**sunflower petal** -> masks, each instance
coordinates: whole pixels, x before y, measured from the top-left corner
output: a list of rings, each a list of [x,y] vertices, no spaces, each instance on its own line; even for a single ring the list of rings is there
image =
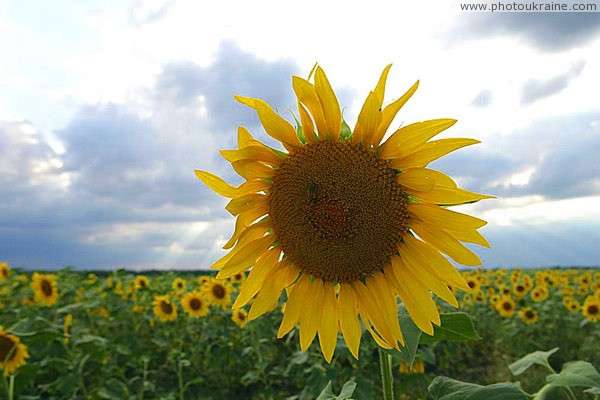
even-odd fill
[[[397,183],[408,188],[412,189],[416,191],[425,192],[432,190],[436,183],[434,179],[426,173],[425,174],[426,169],[422,168],[413,168],[402,171],[396,175],[395,179]]]
[[[389,345],[395,348],[398,348],[397,340],[394,336],[392,327],[388,323],[387,318],[389,317],[382,308],[382,304],[379,304],[378,298],[379,296],[374,295],[372,288],[368,286],[372,284],[372,279],[367,278],[366,281],[367,285],[366,285],[359,281],[352,282],[352,286],[354,290],[361,313],[361,317],[364,317],[373,324],[373,326],[385,341]]]
[[[322,316],[322,312],[324,297],[324,289],[322,280],[316,277],[310,285],[309,292],[312,294],[305,299],[305,308],[300,317],[300,330],[299,337],[301,350],[306,351],[314,339]]]
[[[253,193],[233,198],[227,205],[225,209],[235,216],[239,215],[243,211],[251,207],[256,207],[264,204],[268,204],[269,199],[267,195]]]
[[[243,159],[231,163],[234,170],[241,176],[247,180],[260,179],[267,179],[272,177],[277,174],[277,170],[268,166],[257,161],[252,160],[248,159]]]
[[[413,197],[419,200],[440,205],[455,205],[478,201],[484,199],[491,199],[495,197],[472,192],[458,188],[453,188],[444,186],[436,185],[433,189],[427,192],[421,192],[408,189],[405,191]]]
[[[350,351],[355,358],[358,359],[359,349],[362,331],[358,317],[358,311],[354,292],[348,283],[340,283],[338,302],[340,327],[345,341]]]
[[[310,275],[304,273],[291,288],[288,293],[288,299],[285,306],[285,311],[277,334],[277,338],[281,338],[291,331],[297,324],[299,320],[305,304],[305,300],[309,295]]]
[[[302,78],[293,75],[292,80],[292,85],[298,100],[308,108],[316,125],[319,136],[322,139],[326,137],[327,130],[327,126],[323,109],[319,98],[313,85]]]
[[[371,144],[373,136],[381,120],[380,104],[376,94],[374,92],[370,92],[359,114],[357,122],[353,134],[353,143],[361,143],[365,145],[365,147],[369,147]]]
[[[458,122],[453,119],[435,119],[412,124],[402,127],[392,134],[381,147],[379,153],[379,157],[383,159],[399,158],[403,158],[411,154],[431,138]]]
[[[338,337],[338,310],[335,290],[333,284],[329,282],[324,282],[324,295],[322,313],[318,329],[318,336],[321,350],[328,363],[331,363]]]
[[[241,127],[238,127],[237,135],[238,143],[238,148],[240,149],[247,146],[249,142],[256,140],[254,138],[249,131],[245,128],[240,126]]]
[[[464,242],[478,244],[484,247],[491,248],[489,243],[482,234],[475,230],[456,230],[445,228],[446,231],[458,240]]]
[[[237,150],[221,150],[220,153],[227,161],[232,162],[244,159],[249,159],[265,163],[269,165],[279,166],[283,160],[280,156],[268,147],[264,146],[250,145]]]
[[[238,195],[237,191],[238,189],[227,183],[219,177],[207,171],[195,170],[194,172],[200,180],[212,190],[218,194],[224,197],[232,198]]]
[[[248,316],[249,321],[256,319],[265,313],[272,310],[277,306],[279,298],[284,288],[289,285],[294,281],[300,271],[285,259],[276,264],[268,280],[265,280],[249,311]]]
[[[399,111],[402,107],[412,96],[416,91],[420,81],[416,81],[410,89],[401,97],[395,101],[384,108],[382,112],[382,118],[377,130],[373,136],[372,143],[373,147],[378,147],[390,126],[393,120]]]
[[[246,280],[242,286],[239,294],[232,307],[234,309],[242,307],[248,303],[259,291],[263,283],[277,264],[282,250],[278,248],[271,248],[258,259],[252,268]]]
[[[324,72],[321,67],[317,67],[315,74],[315,89],[321,104],[327,127],[327,132],[329,135],[330,139],[338,141],[341,129],[342,119],[340,107],[336,96]]]
[[[425,143],[412,154],[403,158],[397,158],[392,161],[390,166],[395,169],[402,169],[427,166],[430,162],[434,161],[458,149],[471,145],[481,143],[480,140],[459,138],[453,138],[449,139],[442,139]]]
[[[477,255],[463,245],[448,233],[434,225],[422,222],[413,221],[411,228],[422,240],[428,243],[440,251],[446,254],[458,263],[471,266],[480,265],[481,261]]]
[[[237,219],[235,223],[235,227],[234,232],[232,236],[223,248],[228,249],[232,247],[236,243],[243,233],[246,228],[259,218],[263,216],[269,212],[270,208],[268,204],[259,204],[259,205],[244,210],[239,214]]]
[[[276,239],[274,235],[268,235],[253,241],[247,244],[234,253],[234,256],[228,260],[221,270],[217,275],[217,279],[225,279],[238,273],[245,271],[255,264],[256,260],[267,251],[269,247],[273,244]]]
[[[302,128],[302,132],[308,143],[315,143],[319,140],[314,130],[313,122],[308,112],[302,103],[298,102],[298,107]]]
[[[414,203],[406,205],[409,212],[424,221],[445,229],[466,230],[477,229],[487,224],[487,222],[478,218],[446,209],[436,205],[427,203]]]
[[[375,88],[374,91],[373,91],[379,100],[379,107],[381,108],[382,105],[384,100],[386,83],[390,68],[392,67],[392,64],[390,64],[385,67]]]
[[[234,234],[230,240],[226,244],[223,248],[226,249],[231,249],[237,242],[240,246],[262,236],[270,231],[272,228],[271,224],[269,220],[263,220],[247,227],[240,228],[236,222],[236,230]]]

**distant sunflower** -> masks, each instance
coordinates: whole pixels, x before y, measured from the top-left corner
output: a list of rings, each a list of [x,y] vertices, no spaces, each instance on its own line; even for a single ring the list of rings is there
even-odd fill
[[[9,278],[11,273],[11,269],[10,268],[6,262],[2,262],[1,264],[0,262],[0,281],[4,281],[8,279]]]
[[[503,296],[495,305],[496,310],[499,312],[501,316],[506,317],[508,318],[513,316],[515,312],[516,306],[515,302],[509,297],[507,296]]]
[[[538,312],[535,310],[529,307],[524,307],[526,308],[522,308],[519,312],[519,315],[523,321],[527,324],[532,324],[538,321]]]
[[[475,293],[479,291],[481,286],[479,281],[477,278],[473,277],[470,277],[466,279],[466,282],[470,289],[472,293]]]
[[[236,309],[232,311],[232,315],[231,318],[233,322],[241,328],[242,328],[247,324],[248,320],[248,316],[247,312],[243,309]]]
[[[547,287],[542,285],[543,286],[537,285],[530,293],[531,299],[535,302],[541,302],[547,299],[549,295],[549,292]]]
[[[581,307],[582,315],[592,322],[596,322],[600,320],[600,301],[594,297],[588,296],[584,302],[583,306]]]
[[[211,305],[218,306],[222,308],[228,308],[231,304],[231,288],[227,282],[220,280],[216,279],[212,279],[202,287],[202,292],[208,300]]]
[[[56,280],[56,275],[50,274],[45,274],[33,273],[31,286],[34,291],[34,301],[38,304],[49,307],[53,306],[58,300],[58,292]]]
[[[202,287],[209,282],[210,282],[211,278],[211,277],[207,275],[203,275],[197,278],[197,282],[199,287]]]
[[[27,348],[20,340],[17,336],[7,333],[0,325],[0,368],[2,368],[4,376],[8,376],[17,369],[25,364],[25,359],[30,357],[29,356]]]
[[[185,290],[186,286],[186,282],[184,279],[177,277],[179,278],[175,278],[172,283],[172,287],[175,291],[179,292],[183,292]]]
[[[568,304],[567,309],[571,312],[577,312],[581,310],[581,303],[577,300],[576,299],[572,299]]]
[[[234,284],[238,284],[242,283],[246,280],[246,276],[245,272],[241,272],[241,273],[236,274],[228,278],[228,281]]]
[[[209,310],[207,302],[203,295],[199,292],[188,292],[183,298],[181,302],[182,307],[187,314],[191,317],[197,317],[206,316]]]
[[[149,282],[148,278],[144,275],[137,275],[135,278],[134,282],[135,288],[136,290],[149,288]]]
[[[197,176],[216,193],[232,199],[225,208],[237,218],[234,234],[224,248],[232,250],[211,267],[220,270],[217,278],[224,279],[252,268],[233,306],[238,309],[254,299],[248,317],[250,321],[276,307],[283,290],[287,289],[287,304],[277,337],[282,337],[299,324],[300,349],[307,350],[317,334],[325,360],[331,361],[340,329],[352,354],[357,358],[361,335],[359,316],[378,345],[385,348],[397,348],[404,343],[398,319],[396,296],[400,297],[417,327],[433,335],[433,325],[440,325],[440,317],[430,291],[456,307],[458,303],[448,286],[470,290],[463,278],[441,252],[463,265],[480,265],[480,259],[460,242],[490,246],[478,230],[486,221],[450,210],[445,207],[472,202],[491,197],[461,189],[448,175],[426,168],[429,163],[455,150],[479,142],[471,139],[430,139],[455,124],[454,119],[438,119],[403,126],[382,141],[396,114],[417,89],[418,81],[402,96],[383,108],[384,93],[390,65],[385,68],[374,90],[367,96],[353,131],[345,124],[337,98],[323,70],[318,66],[314,72],[314,83],[295,76],[291,79],[298,101],[299,122],[296,129],[261,99],[236,96],[238,101],[254,109],[267,134],[281,142],[287,153],[272,149],[257,140],[242,126],[238,131],[238,149],[220,151],[246,182],[235,188],[211,173],[196,170]]]
[[[154,313],[158,319],[164,322],[168,321],[172,321],[177,319],[177,308],[176,304],[171,301],[168,297],[163,295],[160,295],[155,297],[153,301],[153,307]]]

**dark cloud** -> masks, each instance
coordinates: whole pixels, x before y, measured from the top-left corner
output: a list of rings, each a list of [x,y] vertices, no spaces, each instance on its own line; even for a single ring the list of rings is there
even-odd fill
[[[563,199],[600,194],[600,165],[597,161],[597,151],[600,147],[600,113],[588,113],[572,116],[556,117],[535,121],[529,126],[506,135],[499,135],[488,138],[477,148],[466,149],[434,163],[431,167],[450,172],[454,176],[458,176],[467,188],[501,197],[511,197],[529,195],[540,195],[550,199]],[[533,170],[528,183],[521,185],[510,182],[510,177],[529,169]]]
[[[456,27],[449,37],[453,41],[457,39],[478,39],[491,36],[508,36],[515,37],[539,49],[552,52],[565,50],[574,47],[580,46],[595,38],[600,30],[600,13],[595,12],[583,13],[570,12],[564,13],[548,12],[544,13],[528,12],[506,12],[502,13],[478,12],[462,14]]]
[[[492,91],[487,89],[482,91],[472,100],[471,105],[478,107],[486,107],[491,103],[492,97]]]
[[[526,82],[523,87],[521,95],[521,104],[529,104],[541,99],[558,93],[565,89],[571,82],[573,80],[579,76],[585,65],[585,61],[581,61],[576,64],[566,73],[554,77],[547,80],[541,80],[533,79]]]

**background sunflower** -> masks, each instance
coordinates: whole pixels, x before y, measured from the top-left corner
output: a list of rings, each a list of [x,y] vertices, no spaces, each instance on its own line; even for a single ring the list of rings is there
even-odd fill
[[[34,273],[32,277],[32,281],[30,284],[34,292],[34,300],[37,304],[49,307],[54,305],[58,300],[59,296],[57,287],[56,276],[51,274],[44,274]]]

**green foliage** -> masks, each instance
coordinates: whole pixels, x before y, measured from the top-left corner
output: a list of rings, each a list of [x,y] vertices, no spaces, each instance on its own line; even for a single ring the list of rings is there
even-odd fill
[[[432,382],[428,389],[433,399],[438,400],[527,400],[528,398],[519,388],[518,386],[512,383],[500,383],[484,386],[459,381],[445,377],[436,377]]]

